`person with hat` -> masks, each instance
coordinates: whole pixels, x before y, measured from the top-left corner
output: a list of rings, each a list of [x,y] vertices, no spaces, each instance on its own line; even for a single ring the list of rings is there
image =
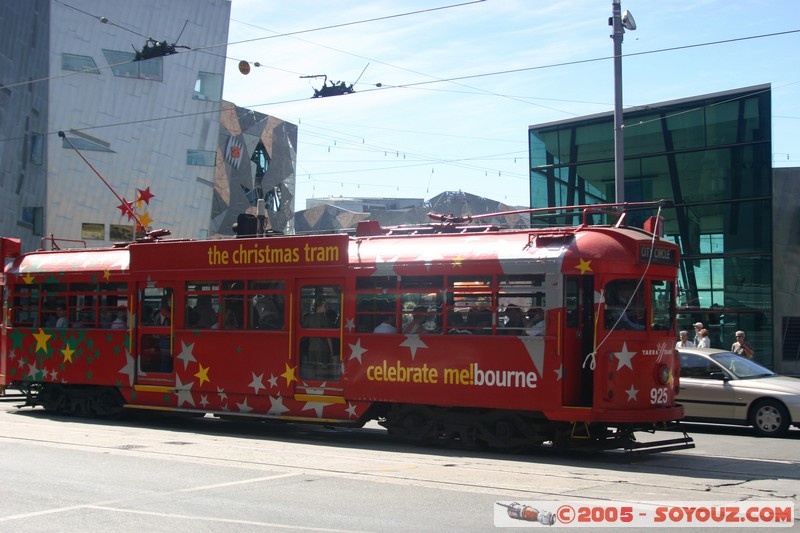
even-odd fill
[[[735,332],[736,339],[731,348],[731,352],[738,354],[749,359],[753,359],[754,352],[751,345],[745,340],[745,332],[740,330]]]
[[[694,324],[695,334],[694,341],[693,341],[695,346],[697,346],[700,340],[700,331],[704,326],[702,322],[697,322]]]

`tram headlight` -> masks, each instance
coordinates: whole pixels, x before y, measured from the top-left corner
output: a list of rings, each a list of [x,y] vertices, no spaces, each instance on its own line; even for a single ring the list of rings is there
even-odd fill
[[[661,385],[666,385],[669,381],[670,376],[671,372],[670,368],[666,365],[660,365],[657,372],[658,380]]]

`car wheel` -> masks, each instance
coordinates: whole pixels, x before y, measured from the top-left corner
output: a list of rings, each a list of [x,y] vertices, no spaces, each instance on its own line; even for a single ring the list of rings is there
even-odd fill
[[[752,409],[750,422],[759,436],[768,437],[775,437],[783,435],[787,431],[790,424],[789,413],[783,404],[775,400],[768,399],[757,402]]]

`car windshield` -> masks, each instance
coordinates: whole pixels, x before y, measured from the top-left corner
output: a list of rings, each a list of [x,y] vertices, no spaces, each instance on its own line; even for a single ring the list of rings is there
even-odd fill
[[[775,375],[775,373],[749,359],[742,357],[731,352],[712,353],[710,357],[737,377],[741,379],[769,376]]]

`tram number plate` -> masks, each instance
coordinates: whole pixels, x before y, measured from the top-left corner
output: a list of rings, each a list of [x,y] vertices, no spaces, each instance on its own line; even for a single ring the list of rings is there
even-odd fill
[[[656,405],[664,405],[668,403],[668,387],[662,387],[660,388],[652,388],[650,391],[650,396],[651,404]]]

